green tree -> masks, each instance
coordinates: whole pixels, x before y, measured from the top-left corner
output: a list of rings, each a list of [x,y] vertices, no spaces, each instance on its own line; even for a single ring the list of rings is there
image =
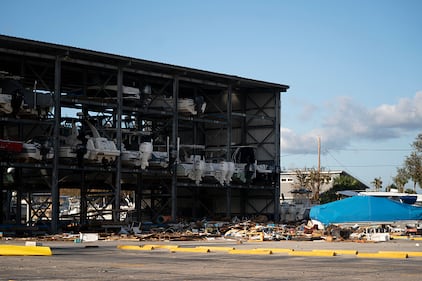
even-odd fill
[[[422,187],[422,132],[416,138],[412,145],[413,150],[410,155],[405,158],[403,167],[397,169],[397,176],[393,178],[394,182],[398,186],[400,190],[403,190],[408,181],[411,180],[413,181],[413,192],[416,193],[416,186]]]
[[[370,183],[374,186],[375,190],[376,191],[380,191],[382,187],[382,181],[380,177],[376,178]]]
[[[397,188],[399,192],[404,192],[404,188],[405,186],[408,182],[409,178],[406,168],[400,167],[402,168],[397,168],[397,174],[394,178],[393,176],[393,181]]]
[[[311,198],[315,201],[319,201],[320,193],[320,189],[321,185],[329,181],[329,176],[320,172],[315,169],[311,169],[306,171],[298,170],[295,171],[297,180],[295,186],[294,184],[294,189],[299,190],[305,190],[311,193]]]
[[[416,193],[413,189],[409,188],[405,190],[405,193],[412,194],[416,194]]]
[[[382,188],[382,183],[383,183],[380,177],[376,178],[370,183],[374,186],[375,190],[376,191],[380,191]]]
[[[405,165],[409,178],[412,179],[413,183],[413,188],[416,193],[416,187],[417,183],[421,188],[422,186],[422,152],[414,151],[413,151],[410,156],[408,156],[405,160]]]
[[[330,203],[328,202],[336,201],[338,198],[337,192],[339,191],[346,190],[357,190],[364,189],[364,188],[359,182],[359,181],[352,177],[348,175],[340,175],[339,177],[335,177],[333,180],[333,187],[329,190],[321,194],[320,199],[321,204]]]
[[[304,171],[298,169],[298,170],[295,171],[297,181],[295,182],[294,189],[298,190],[303,189],[309,189],[308,182],[308,178],[307,174],[303,172]]]
[[[385,191],[388,192],[389,192],[393,189],[394,189],[398,190],[397,186],[393,183],[394,184],[391,184],[385,187]]]
[[[307,180],[308,186],[312,192],[312,199],[316,201],[320,201],[320,189],[321,185],[328,182],[329,180],[329,176],[325,174],[324,174],[319,171],[315,169],[311,169],[309,173]]]
[[[418,152],[422,152],[422,133],[418,135],[415,140],[412,144],[412,147]]]

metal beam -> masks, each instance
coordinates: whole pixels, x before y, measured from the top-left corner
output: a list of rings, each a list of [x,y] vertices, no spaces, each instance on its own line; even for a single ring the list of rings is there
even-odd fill
[[[227,90],[227,106],[226,111],[227,109],[227,124],[226,128],[227,132],[226,141],[227,141],[226,146],[227,151],[226,156],[226,161],[231,161],[231,154],[232,132],[232,88],[230,85]],[[231,186],[229,185],[227,186],[226,195],[226,215],[227,217],[231,217]]]
[[[3,224],[4,211],[4,207],[5,205],[8,206],[8,204],[3,196],[4,177],[4,173],[5,169],[2,167],[0,167],[0,205],[2,206],[0,209],[0,224]],[[7,203],[4,205],[2,204]]]
[[[173,85],[173,114],[172,139],[173,146],[171,158],[174,159],[174,163],[172,167],[172,176],[171,199],[171,216],[173,221],[176,221],[177,217],[177,167],[179,159],[178,158],[178,149],[179,149],[177,145],[178,141],[178,109],[179,87],[179,78],[174,76]]]
[[[122,122],[122,115],[123,93],[123,71],[119,67],[117,75],[117,97],[116,132],[117,149],[121,152],[122,146],[122,132],[121,128]],[[116,159],[116,166],[115,191],[115,195],[113,217],[113,221],[117,222],[120,221],[120,205],[121,183],[121,154]]]
[[[274,219],[277,223],[280,219],[280,176],[281,146],[281,95],[278,91],[274,91],[275,101],[274,108],[275,106],[275,120],[274,124],[275,126],[274,130],[275,134],[275,143],[274,141],[275,149],[275,154],[274,158],[275,170],[274,194]]]
[[[18,55],[22,56],[31,57],[41,58],[45,59],[54,60],[56,59],[56,56],[52,55],[48,55],[39,53],[23,51],[16,50],[4,48],[0,48],[0,52],[14,55]]]
[[[59,229],[59,214],[60,210],[59,191],[59,157],[58,153],[60,148],[59,138],[60,134],[61,110],[61,98],[60,100],[61,92],[61,58],[56,56],[55,63],[54,92],[54,121],[55,119],[54,126],[53,135],[54,155],[52,169],[51,187],[52,205],[52,214],[51,233],[58,233]]]
[[[264,111],[264,109],[270,102],[274,100],[274,97],[269,97],[269,99],[265,102],[263,106],[259,106],[254,100],[249,97],[247,97],[248,100],[256,106],[256,108],[248,108],[248,110],[256,110],[256,111],[252,116],[259,116],[259,120],[260,119],[267,119],[272,121],[275,119],[271,117]],[[256,117],[253,117],[248,120],[247,124],[249,124],[252,120],[256,119]],[[257,114],[261,112],[264,115],[259,115]],[[273,109],[272,107],[271,109]],[[265,117],[267,118],[264,118]]]
[[[106,69],[117,70],[119,67],[116,65],[105,63],[94,62],[80,59],[72,58],[69,56],[65,56],[64,61],[72,63],[81,65],[92,66]],[[0,52],[10,54],[31,57],[53,60],[55,59],[55,55],[48,55],[40,53],[31,52],[14,50],[5,48],[0,48]],[[150,76],[167,79],[171,79],[174,77],[172,75],[151,71],[147,71],[139,69],[132,67],[124,67],[122,70],[126,72]],[[178,80],[199,84],[204,84],[209,86],[222,87],[227,87],[227,84],[212,81],[181,76]],[[183,75],[183,71],[180,71],[179,75]]]

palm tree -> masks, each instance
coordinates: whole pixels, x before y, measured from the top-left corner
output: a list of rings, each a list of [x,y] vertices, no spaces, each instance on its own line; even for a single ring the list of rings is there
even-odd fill
[[[374,181],[371,182],[371,184],[373,184],[375,188],[375,191],[377,191],[381,190],[382,186],[382,181],[380,177],[376,178],[375,177]]]
[[[348,175],[340,175],[339,177],[335,177],[333,180],[333,184],[332,188],[321,194],[320,199],[321,204],[323,204],[331,202],[339,199],[337,193],[338,191],[349,190],[356,190],[363,189],[363,186],[357,180],[352,177]]]

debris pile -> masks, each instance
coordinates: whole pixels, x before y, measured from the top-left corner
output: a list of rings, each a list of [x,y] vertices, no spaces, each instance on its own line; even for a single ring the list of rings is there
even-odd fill
[[[145,224],[140,227],[139,226],[134,230],[130,228],[123,229],[116,234],[120,235],[133,236],[141,240],[165,240],[172,241],[220,238],[242,241],[277,241],[288,240],[305,241],[324,240],[329,242],[336,241],[354,241],[358,242],[369,241],[378,242],[401,238],[420,236],[422,233],[422,225],[416,224],[391,225],[385,224],[375,224],[331,225],[325,228],[318,224],[314,224],[310,221],[293,224],[276,224],[272,222],[258,222],[255,220],[241,220],[235,219],[231,221],[209,221],[205,220],[186,223],[169,224],[161,225]]]
[[[240,219],[236,217],[230,220],[214,221],[204,219],[191,222],[177,222],[155,223],[149,222],[125,224],[104,224],[89,228],[80,229],[76,231],[65,232],[59,235],[37,235],[38,239],[43,238],[49,240],[75,240],[83,233],[98,233],[99,239],[110,239],[114,240],[125,239],[131,239],[143,241],[186,241],[212,239],[229,239],[241,242],[252,241],[279,241],[286,240],[305,241],[324,240],[328,242],[339,241],[350,241],[361,242],[370,241],[379,242],[394,239],[410,238],[422,235],[422,224],[414,223],[409,223],[401,225],[378,224],[333,224],[325,227],[320,224],[314,224],[310,221],[304,221],[294,224],[276,224],[261,216],[254,219]]]

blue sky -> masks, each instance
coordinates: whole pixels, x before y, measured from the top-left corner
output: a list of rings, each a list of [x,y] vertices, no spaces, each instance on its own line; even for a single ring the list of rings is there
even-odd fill
[[[67,45],[150,60],[289,85],[289,91],[282,96],[282,166],[286,168],[317,168],[317,138],[321,136],[322,146],[321,166],[328,170],[345,170],[368,185],[377,177],[381,177],[385,186],[392,183],[392,178],[411,150],[410,146],[422,128],[422,0],[373,0],[369,1],[317,0],[268,0],[264,1],[240,0],[225,1],[163,0],[152,1],[140,0],[127,1],[95,0],[89,1],[16,0],[1,1],[0,34]]]

